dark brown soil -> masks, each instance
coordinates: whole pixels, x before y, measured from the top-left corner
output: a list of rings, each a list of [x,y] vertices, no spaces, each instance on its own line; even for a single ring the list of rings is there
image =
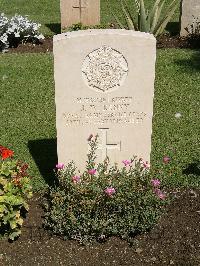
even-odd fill
[[[9,48],[8,52],[11,53],[41,53],[52,52],[53,48],[53,38],[47,37],[42,41],[36,44],[30,43],[20,44],[16,47],[13,48]]]
[[[188,48],[193,49],[200,48],[200,37],[198,36],[183,37],[177,36],[162,35],[157,38],[157,48]]]
[[[158,265],[160,266],[165,265],[190,266],[200,265],[200,190],[195,189],[191,189],[184,192],[178,192],[174,201],[168,208],[167,212],[162,217],[157,225],[149,233],[135,237],[132,245],[118,238],[110,238],[107,242],[102,244],[98,243],[91,246],[82,246],[73,241],[65,241],[56,236],[49,235],[42,227],[42,218],[43,212],[40,205],[42,197],[38,196],[31,201],[30,211],[24,225],[22,234],[20,238],[11,244],[5,240],[0,241],[0,265],[6,266],[35,265],[65,265],[69,266],[74,265],[83,266],[122,265]]]
[[[200,48],[200,38],[182,38],[178,36],[161,35],[157,40],[157,48]],[[18,47],[9,49],[9,53],[41,53],[52,52],[53,46],[53,39],[49,37],[50,38],[45,38],[43,41],[38,44],[27,43],[18,45]]]

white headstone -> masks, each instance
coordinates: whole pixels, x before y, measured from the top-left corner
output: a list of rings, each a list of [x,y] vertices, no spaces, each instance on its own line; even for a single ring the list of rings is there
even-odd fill
[[[194,33],[195,30],[198,26],[200,31],[200,0],[182,0],[182,5],[181,26],[181,30],[180,35],[182,36],[186,36],[191,33]],[[187,28],[188,30],[185,29]]]
[[[100,24],[100,0],[60,0],[61,21],[61,28],[63,29],[69,27],[73,24],[81,23],[84,25],[96,25]]]
[[[152,124],[155,69],[156,51],[156,41],[152,34],[123,30],[87,30],[85,31],[72,32],[55,36],[53,41],[54,47],[54,65],[56,112],[57,140],[58,161],[64,163],[74,160],[80,169],[84,169],[88,147],[87,137],[91,134],[99,134],[99,144],[97,152],[97,160],[102,161],[108,155],[112,163],[116,162],[121,164],[122,160],[129,159],[134,155],[150,161]]]

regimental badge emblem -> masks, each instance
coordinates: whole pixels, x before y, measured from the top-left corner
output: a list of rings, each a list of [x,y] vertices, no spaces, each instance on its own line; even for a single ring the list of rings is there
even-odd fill
[[[88,54],[85,59],[82,66],[82,72],[83,78],[87,86],[92,89],[99,92],[109,92],[118,88],[123,84],[128,74],[128,64],[124,56],[118,51],[108,46],[103,46]]]

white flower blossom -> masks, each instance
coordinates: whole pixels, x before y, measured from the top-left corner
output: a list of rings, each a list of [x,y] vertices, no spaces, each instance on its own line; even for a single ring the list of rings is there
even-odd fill
[[[5,51],[9,46],[13,40],[14,38],[18,38],[20,42],[33,41],[43,39],[45,39],[43,35],[39,33],[39,29],[41,25],[39,23],[35,23],[29,20],[27,16],[24,17],[16,14],[15,16],[10,19],[7,18],[4,14],[5,13],[1,13],[0,16],[0,50]]]
[[[40,39],[44,39],[45,38],[43,34],[41,34],[37,36],[39,40]]]

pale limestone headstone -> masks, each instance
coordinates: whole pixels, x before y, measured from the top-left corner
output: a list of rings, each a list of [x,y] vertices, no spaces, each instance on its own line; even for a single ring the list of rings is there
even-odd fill
[[[84,25],[96,25],[100,24],[100,0],[60,0],[61,21],[61,28],[63,29],[68,27],[72,25],[73,24],[81,23]]]
[[[112,163],[117,162],[122,167],[122,160],[129,159],[134,155],[150,162],[153,105],[156,51],[156,41],[152,34],[123,30],[87,30],[85,31],[72,32],[55,36],[53,41],[56,112],[57,142],[58,161],[65,164],[73,159],[81,170],[84,167],[88,150],[88,144],[87,139],[90,134],[99,134],[99,143],[97,153],[97,161],[103,161],[108,155]]]
[[[192,31],[192,26],[194,30],[197,26],[198,22],[200,23],[200,0],[182,0],[182,5],[181,26],[181,30],[180,35],[183,36],[187,36],[189,33],[194,33]],[[186,30],[187,27],[189,31],[189,32]],[[200,28],[200,24],[199,25]]]

